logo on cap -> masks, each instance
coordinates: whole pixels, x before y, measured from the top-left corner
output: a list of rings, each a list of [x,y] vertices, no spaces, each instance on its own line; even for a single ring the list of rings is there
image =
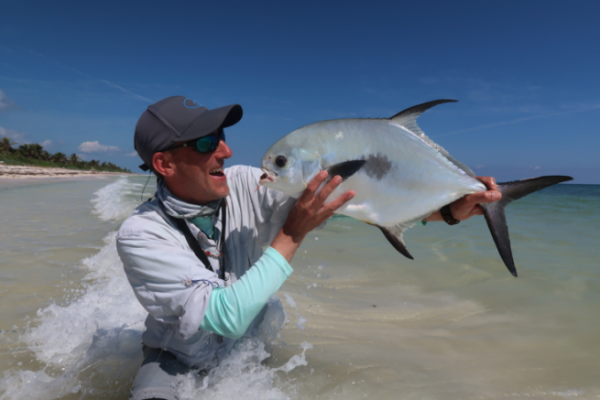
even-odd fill
[[[187,98],[185,98],[183,102],[183,105],[187,108],[197,108],[202,107],[202,105],[191,99]]]

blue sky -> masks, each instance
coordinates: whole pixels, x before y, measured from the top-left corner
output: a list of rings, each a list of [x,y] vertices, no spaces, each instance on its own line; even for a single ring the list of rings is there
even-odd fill
[[[147,1],[59,2],[0,1],[0,136],[8,136],[20,142],[42,142],[50,152],[78,153],[86,159],[108,160],[135,171],[141,162],[133,150],[133,130],[138,117],[148,105],[170,95],[185,95],[211,108],[238,102],[244,109],[244,119],[226,132],[234,155],[229,165],[240,163],[258,166],[265,151],[274,141],[298,127],[324,119],[363,117],[389,117],[405,108],[433,99],[450,98],[460,102],[438,106],[421,116],[418,123],[429,136],[478,173],[508,180],[548,174],[569,174],[576,178],[575,182],[600,184],[600,57],[599,1],[534,1],[326,2],[296,1],[248,2],[157,2]]]

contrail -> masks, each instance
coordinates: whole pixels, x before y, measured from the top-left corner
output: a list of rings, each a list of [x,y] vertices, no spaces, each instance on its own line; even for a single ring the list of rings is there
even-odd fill
[[[105,84],[119,90],[124,93],[141,100],[151,103],[153,101],[145,97],[132,92],[126,89],[107,80],[98,79],[69,66],[62,64],[50,59],[43,54],[28,48],[25,48],[19,45],[13,44],[13,46],[17,47],[32,54],[56,65],[62,68],[67,69],[84,77],[88,79],[97,81]]]
[[[106,80],[102,80],[100,81],[123,92],[130,95],[142,100],[149,102],[153,102],[150,99],[134,93],[128,90],[123,88],[120,86],[110,82]]]
[[[552,113],[520,118],[508,121],[499,122],[488,124],[466,129],[454,131],[439,135],[435,135],[436,138],[441,137],[454,135],[462,133],[470,132],[493,127],[518,123],[530,120],[545,118],[589,111],[597,109],[600,109],[600,104],[596,104],[591,106],[583,107],[579,109],[567,111]]]

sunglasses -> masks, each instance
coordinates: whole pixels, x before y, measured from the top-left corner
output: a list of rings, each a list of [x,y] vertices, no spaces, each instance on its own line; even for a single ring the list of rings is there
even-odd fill
[[[218,147],[220,140],[225,141],[225,133],[222,129],[219,132],[215,133],[175,146],[174,146],[162,151],[166,151],[173,150],[179,148],[186,147],[190,147],[197,152],[202,154],[214,152]]]

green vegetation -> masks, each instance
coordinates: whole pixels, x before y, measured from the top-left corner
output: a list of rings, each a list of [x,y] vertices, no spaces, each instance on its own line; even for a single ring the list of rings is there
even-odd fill
[[[44,167],[54,167],[84,170],[91,170],[117,172],[125,172],[130,173],[131,171],[125,168],[122,168],[110,162],[100,162],[99,160],[83,161],[74,153],[68,156],[63,153],[59,152],[52,154],[42,148],[44,147],[39,144],[24,144],[14,148],[17,143],[12,141],[8,137],[3,137],[0,141],[0,160],[7,164],[18,165],[30,165]]]

